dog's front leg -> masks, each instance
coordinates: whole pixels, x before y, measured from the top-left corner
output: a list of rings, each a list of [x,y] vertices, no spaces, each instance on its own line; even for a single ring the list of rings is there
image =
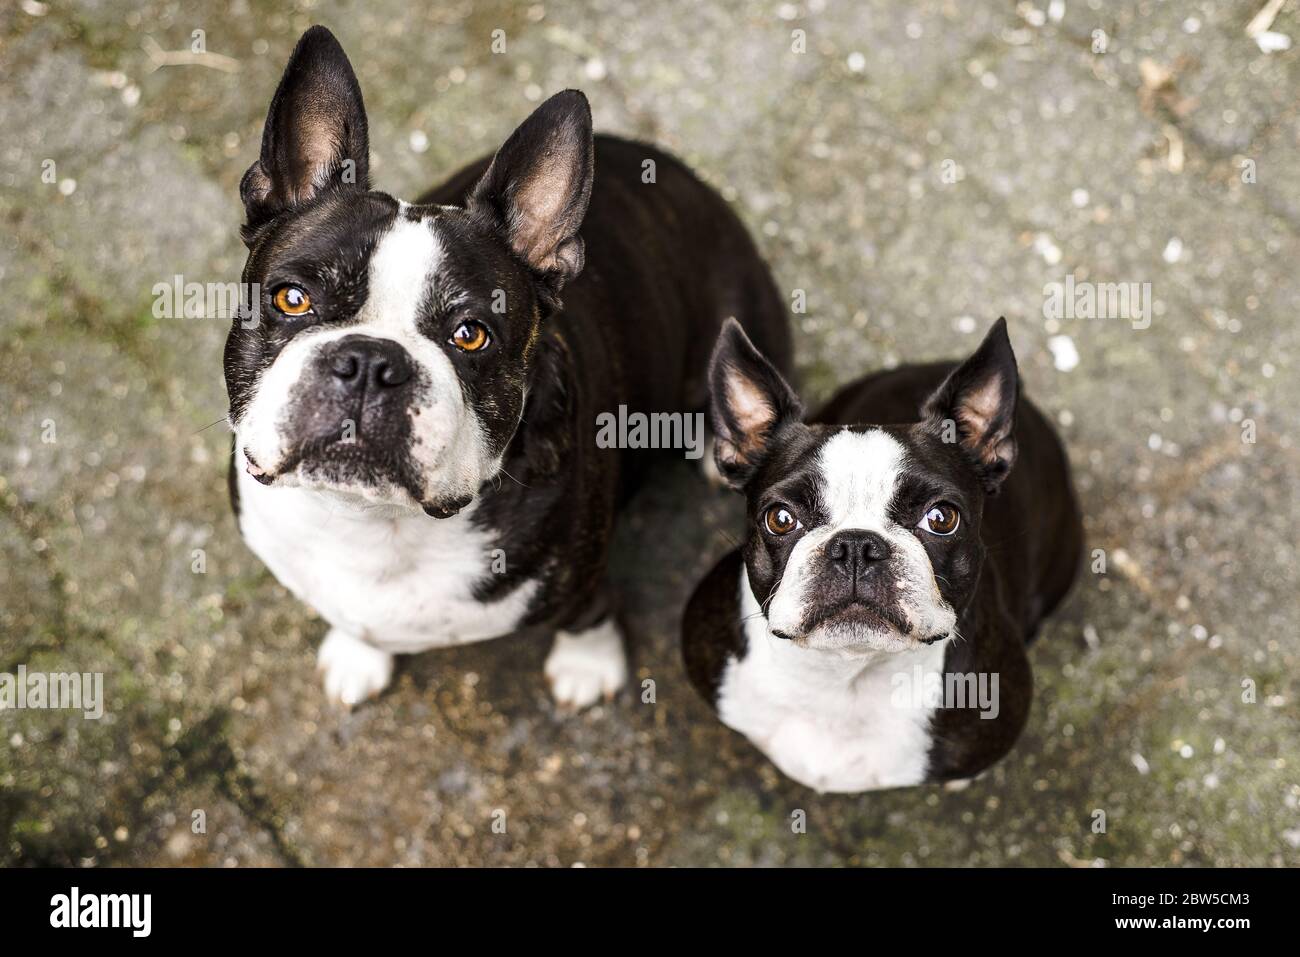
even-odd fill
[[[557,705],[562,709],[575,711],[590,707],[602,698],[610,700],[627,681],[627,661],[622,632],[603,601],[593,606],[594,610],[582,619],[558,631],[544,666],[544,673]]]
[[[331,628],[318,650],[318,668],[323,674],[326,696],[330,701],[351,708],[384,690],[390,682],[393,671],[393,655],[336,628]]]

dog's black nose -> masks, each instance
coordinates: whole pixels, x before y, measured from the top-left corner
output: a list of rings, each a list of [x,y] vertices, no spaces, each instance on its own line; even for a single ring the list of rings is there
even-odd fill
[[[329,371],[338,380],[352,390],[359,392],[369,389],[382,390],[396,388],[411,380],[413,372],[409,354],[399,343],[390,340],[358,335],[352,335],[339,340],[328,348],[325,359]]]
[[[856,529],[840,530],[830,539],[825,548],[827,556],[831,561],[849,574],[861,574],[873,563],[887,560],[893,552],[886,540],[879,534],[871,531]]]

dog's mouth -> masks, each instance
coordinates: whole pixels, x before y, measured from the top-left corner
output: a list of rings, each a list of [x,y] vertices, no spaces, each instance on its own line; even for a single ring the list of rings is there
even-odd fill
[[[888,651],[903,651],[918,644],[929,646],[949,639],[953,634],[946,632],[922,636],[914,634],[915,628],[898,613],[886,613],[885,609],[858,604],[846,607],[837,612],[821,614],[805,625],[798,634],[776,628],[769,630],[772,636],[802,648],[832,648],[844,651],[855,649],[876,649]]]
[[[263,485],[269,486],[273,484],[275,480],[275,475],[268,472],[255,462],[253,457],[245,447],[242,451],[246,463],[245,470],[250,476]]]
[[[890,629],[896,630],[904,635],[909,635],[913,629],[912,625],[897,607],[883,605],[855,595],[836,605],[821,609],[807,623],[806,630],[810,631],[824,624],[853,627],[858,626],[875,630]]]
[[[326,441],[303,442],[292,450],[274,470],[263,467],[247,449],[243,450],[248,474],[262,485],[270,486],[278,483],[291,484],[306,484],[323,487],[334,485],[354,487],[372,487],[399,486],[418,499],[413,483],[409,482],[403,463],[393,456],[362,441],[333,439]]]
[[[272,472],[262,467],[247,449],[243,450],[247,473],[262,485],[271,486],[283,480],[290,484],[326,490],[333,488],[349,491],[372,489],[377,493],[397,491],[400,498],[403,491],[409,503],[417,505],[430,517],[444,519],[456,515],[473,501],[474,495],[467,493],[446,495],[430,500],[423,500],[420,480],[412,464],[404,458],[396,457],[373,445],[358,439],[305,443],[293,451],[276,471]],[[362,498],[371,497],[363,490]]]
[[[773,636],[799,644],[807,644],[819,629],[829,629],[839,633],[848,633],[870,642],[870,635],[883,633],[897,635],[896,642],[913,634],[914,627],[899,607],[891,607],[857,596],[850,596],[844,600],[812,609],[800,624],[800,634],[795,634],[779,629],[772,629]],[[920,639],[928,643],[939,640],[943,635],[930,640]]]
[[[300,442],[272,472],[259,464],[246,447],[243,451],[249,475],[263,484],[270,485],[278,479],[296,473],[308,474],[323,472],[343,474],[357,473],[349,476],[354,479],[372,477],[377,481],[396,478],[402,467],[402,461],[382,447],[359,438],[351,439],[336,438]]]

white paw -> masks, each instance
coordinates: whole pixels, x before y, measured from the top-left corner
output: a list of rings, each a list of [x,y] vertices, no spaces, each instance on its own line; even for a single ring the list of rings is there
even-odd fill
[[[324,688],[328,700],[350,708],[381,692],[390,682],[393,669],[393,656],[337,629],[331,629],[319,649],[317,666],[324,676]]]
[[[596,703],[602,697],[610,700],[627,680],[627,663],[621,636],[614,622],[610,619],[596,627],[576,634],[559,632],[545,663],[544,672],[556,702],[561,708],[579,710]]]

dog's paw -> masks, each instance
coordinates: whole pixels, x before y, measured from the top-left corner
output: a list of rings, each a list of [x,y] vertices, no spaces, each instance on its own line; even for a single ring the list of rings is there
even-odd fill
[[[559,632],[544,665],[544,673],[556,702],[562,709],[578,710],[591,706],[602,698],[611,699],[627,680],[627,663],[621,635],[611,618],[604,623],[580,633]]]
[[[337,629],[331,629],[318,650],[318,670],[323,673],[325,694],[330,701],[351,708],[382,691],[390,682],[393,670],[393,656]]]

